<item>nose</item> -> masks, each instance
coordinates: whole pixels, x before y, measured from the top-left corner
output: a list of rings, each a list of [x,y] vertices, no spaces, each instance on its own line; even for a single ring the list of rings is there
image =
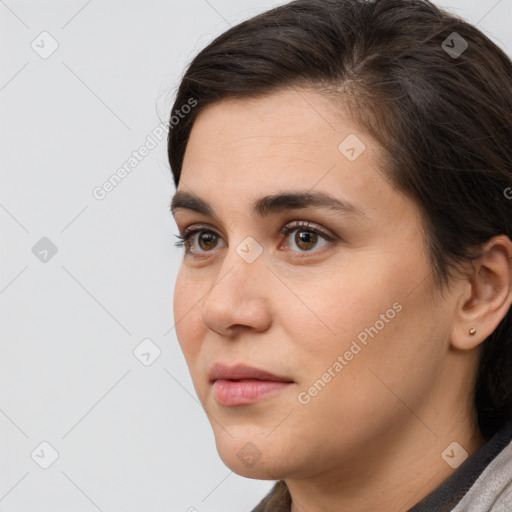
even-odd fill
[[[273,288],[272,273],[266,266],[263,254],[249,263],[233,248],[225,258],[213,284],[202,302],[200,316],[203,323],[207,328],[224,337],[234,337],[239,332],[248,329],[263,332],[269,329],[271,322],[271,312],[269,298]]]

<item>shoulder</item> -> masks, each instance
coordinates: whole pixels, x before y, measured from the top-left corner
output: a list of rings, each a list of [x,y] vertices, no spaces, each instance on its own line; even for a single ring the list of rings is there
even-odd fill
[[[469,510],[476,512],[510,512],[512,509],[512,441],[492,460],[454,509],[453,512],[463,512]]]

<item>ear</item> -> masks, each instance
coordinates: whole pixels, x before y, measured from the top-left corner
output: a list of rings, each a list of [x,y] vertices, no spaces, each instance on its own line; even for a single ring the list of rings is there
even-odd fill
[[[467,350],[475,347],[484,341],[497,327],[509,310],[512,303],[512,241],[505,234],[494,237],[481,247],[481,257],[472,262],[473,272],[465,279],[455,312],[456,317],[451,330],[451,342],[454,347]],[[472,328],[476,330],[474,335],[469,334]]]

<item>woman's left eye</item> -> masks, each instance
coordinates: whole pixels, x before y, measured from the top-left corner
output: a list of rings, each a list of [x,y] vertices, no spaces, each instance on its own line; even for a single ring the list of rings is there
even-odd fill
[[[325,243],[319,247],[322,247],[334,243],[335,238],[318,227],[313,225],[308,222],[300,221],[299,223],[284,226],[280,233],[288,237],[290,234],[295,233],[293,240],[296,246],[300,248],[302,252],[308,252],[314,248],[318,248],[317,244],[319,240],[323,239]]]
[[[280,233],[287,237],[292,233],[296,233],[293,239],[293,243],[301,250],[293,252],[311,252],[311,250],[318,247],[318,241],[323,239],[324,243],[321,247],[334,243],[335,239],[334,237],[317,226],[305,221],[297,221],[294,223],[288,224],[281,229]],[[215,243],[220,237],[213,231],[204,227],[199,227],[192,229],[186,229],[183,234],[174,235],[181,241],[175,242],[176,247],[185,247],[187,255],[191,253],[201,254],[215,247],[207,246],[213,242]],[[201,248],[201,251],[191,247],[196,240]],[[201,244],[206,244],[206,250],[201,246]],[[201,236],[195,238],[196,233]]]

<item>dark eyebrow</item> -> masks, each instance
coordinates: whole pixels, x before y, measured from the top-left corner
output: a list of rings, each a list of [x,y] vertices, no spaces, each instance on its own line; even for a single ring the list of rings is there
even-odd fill
[[[364,212],[351,203],[343,199],[335,198],[325,193],[318,191],[287,191],[276,194],[265,196],[258,199],[251,205],[251,212],[260,217],[264,217],[270,214],[293,209],[303,209],[309,207],[321,207],[344,214],[349,214],[367,218]],[[178,209],[185,209],[193,211],[215,219],[220,220],[209,203],[195,194],[183,191],[177,191],[171,200],[170,209],[173,216]]]

